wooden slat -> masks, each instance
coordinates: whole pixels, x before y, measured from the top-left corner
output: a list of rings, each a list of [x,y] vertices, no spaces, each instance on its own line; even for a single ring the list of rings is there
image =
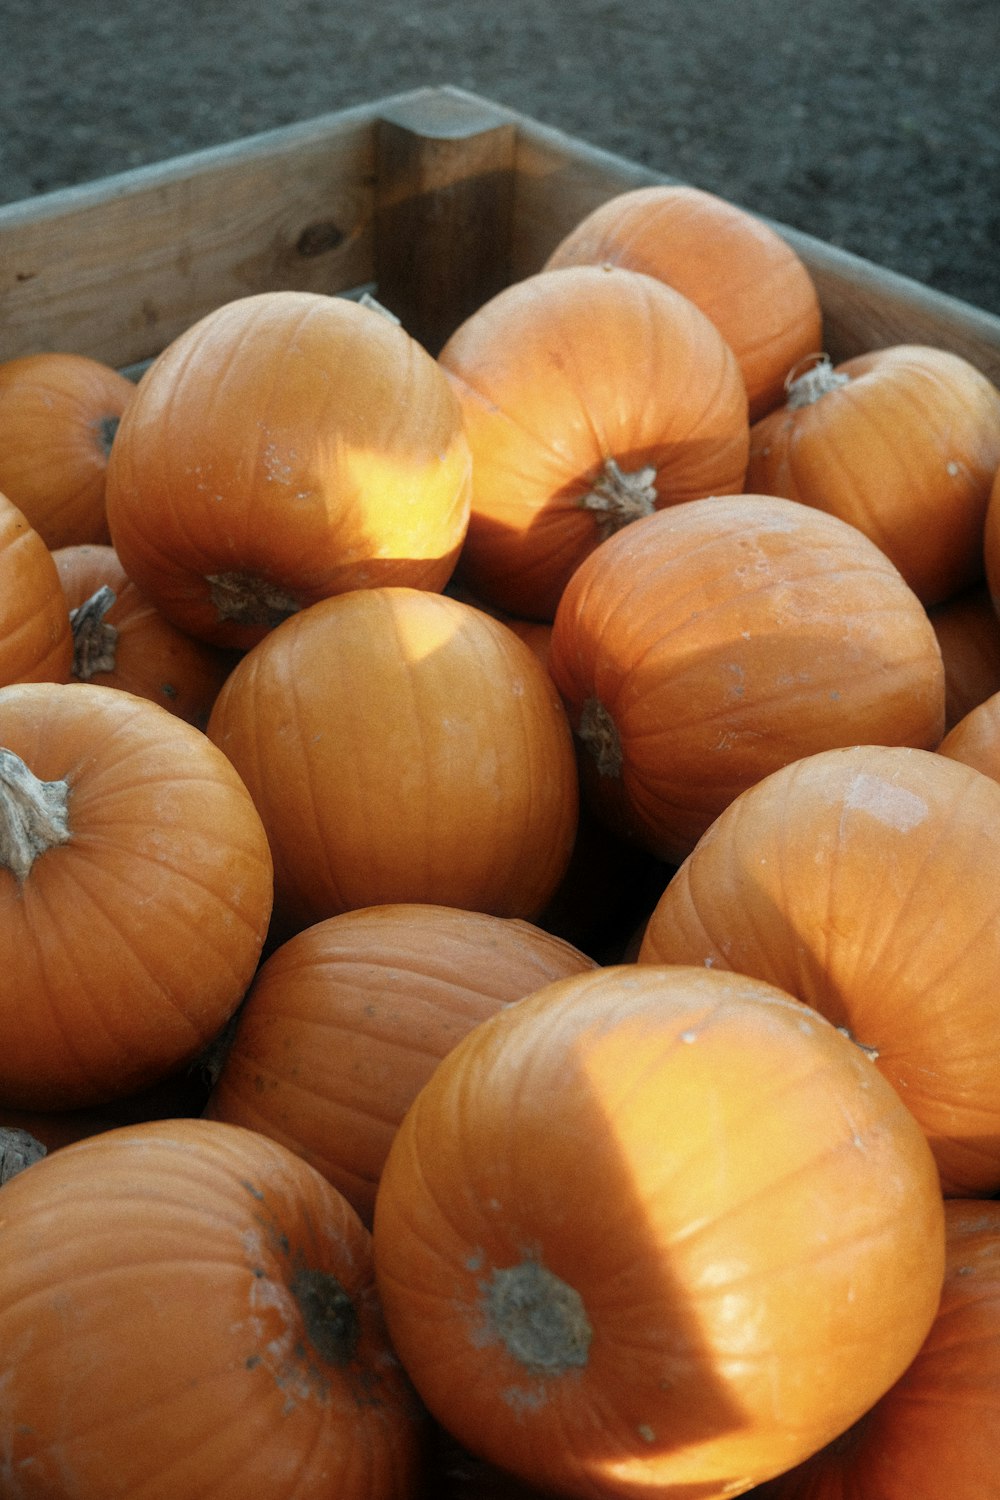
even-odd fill
[[[837,361],[868,349],[904,342],[919,342],[941,346],[963,355],[1000,385],[1000,318],[773,220],[764,218],[796,249],[814,277],[823,307],[827,352]],[[539,269],[559,240],[595,206],[627,188],[680,180],[589,146],[532,120],[524,120],[519,129],[515,191],[512,274],[521,277]]]
[[[276,131],[0,209],[0,359],[44,349],[72,349],[123,367],[146,359],[203,313],[231,298],[277,285],[334,292],[371,279],[373,264],[374,155],[373,110],[364,108]]]
[[[540,269],[552,247],[593,207],[626,188],[675,178],[598,149],[459,88],[416,90],[85,186],[0,208],[0,358],[46,348],[74,349],[122,366],[145,361],[194,319],[229,298],[278,285],[338,293],[366,284],[432,349],[459,321],[501,286]],[[1000,384],[1000,319],[781,224],[770,221],[801,254],[817,282],[825,313],[827,351],[836,360],[868,348],[906,341],[938,344],[963,354]]]

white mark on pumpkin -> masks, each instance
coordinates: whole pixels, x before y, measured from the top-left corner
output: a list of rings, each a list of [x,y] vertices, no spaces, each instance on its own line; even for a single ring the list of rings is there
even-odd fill
[[[696,1042],[697,1038],[697,1033],[691,1030],[687,1030],[679,1034],[679,1038],[682,1043],[689,1044]],[[706,965],[710,964],[710,960],[706,960]]]
[[[643,1423],[638,1425],[636,1430],[641,1440],[648,1444],[652,1444],[656,1439],[655,1430],[648,1424]]]
[[[956,477],[960,472],[960,467],[953,459],[946,464],[947,473],[948,473],[950,477]]]
[[[927,804],[919,795],[907,788],[894,785],[868,773],[860,772],[852,779],[843,800],[844,811],[863,811],[884,825],[906,833],[927,819],[929,811]]]

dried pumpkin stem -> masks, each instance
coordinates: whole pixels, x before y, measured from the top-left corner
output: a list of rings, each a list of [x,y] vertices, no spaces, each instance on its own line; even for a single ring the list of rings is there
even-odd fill
[[[116,601],[116,593],[107,585],[102,585],[90,598],[69,612],[74,644],[72,675],[79,680],[86,682],[97,672],[114,672],[116,664],[116,651],[119,633],[116,627],[104,617]]]
[[[69,788],[65,780],[44,782],[35,776],[20,757],[8,749],[0,747],[0,866],[9,869],[20,883],[25,880],[36,858],[51,848],[69,840],[68,804]]]
[[[577,729],[577,735],[594,759],[599,773],[603,776],[615,777],[620,775],[623,762],[621,741],[615,723],[609,712],[597,698],[591,697],[584,703]]]
[[[580,502],[582,507],[596,513],[599,535],[604,539],[633,521],[651,514],[655,508],[657,496],[655,484],[657,472],[654,467],[648,466],[636,471],[623,471],[613,457],[605,461],[602,472]]]
[[[786,376],[785,385],[788,409],[796,409],[816,402],[824,395],[849,383],[850,378],[846,373],[835,371],[828,354],[813,354],[798,362]]]
[[[211,600],[218,613],[219,621],[232,620],[242,624],[273,627],[299,610],[299,604],[289,593],[267,579],[247,573],[229,572],[207,576]]]
[[[0,1127],[0,1186],[46,1155],[46,1147],[27,1131],[16,1127]]]
[[[556,1374],[587,1364],[592,1331],[580,1293],[536,1260],[528,1259],[517,1265],[495,1270],[483,1289],[488,1323],[491,1331],[524,1366],[539,1373]]]

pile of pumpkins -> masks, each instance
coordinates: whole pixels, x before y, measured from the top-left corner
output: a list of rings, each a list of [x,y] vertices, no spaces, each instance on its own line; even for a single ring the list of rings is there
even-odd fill
[[[1000,535],[1000,389],[959,354],[910,343],[834,363],[824,355],[821,307],[806,266],[772,228],[710,193],[664,185],[623,192],[588,215],[538,271],[487,301],[431,353],[378,303],[277,289],[221,305],[181,334],[135,381],[79,353],[35,353],[0,365],[0,1152],[0,1486],[4,1500],[377,1500],[462,1497],[703,1500],[981,1500],[1000,1494]]]

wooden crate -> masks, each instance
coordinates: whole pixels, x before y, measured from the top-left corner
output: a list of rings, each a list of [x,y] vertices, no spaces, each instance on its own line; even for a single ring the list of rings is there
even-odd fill
[[[434,353],[457,323],[502,286],[538,270],[557,241],[596,204],[629,187],[675,179],[594,148],[467,91],[448,87],[417,90],[0,209],[0,359],[46,349],[76,350],[125,368],[148,360],[195,318],[234,297],[280,286],[343,294],[368,288]],[[872,347],[907,341],[935,344],[963,354],[1000,385],[1000,319],[778,223],[811,270],[823,302],[826,350],[835,361]]]

